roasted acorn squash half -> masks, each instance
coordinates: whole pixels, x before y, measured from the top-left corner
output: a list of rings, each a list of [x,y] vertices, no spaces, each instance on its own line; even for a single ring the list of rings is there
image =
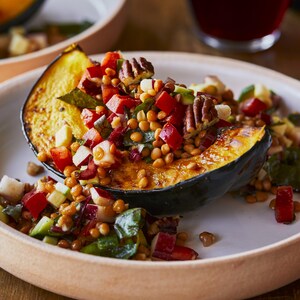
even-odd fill
[[[24,0],[20,1],[2,0],[0,3],[0,32],[7,31],[10,27],[19,25],[30,19],[40,8],[45,1],[46,0]]]
[[[162,214],[179,213],[192,210],[207,202],[222,196],[227,192],[237,190],[251,181],[260,169],[265,161],[266,153],[271,143],[271,136],[265,128],[251,127],[232,127],[220,129],[217,138],[213,144],[199,155],[189,158],[179,159],[161,168],[156,168],[151,164],[141,161],[133,163],[128,160],[122,163],[118,168],[111,170],[111,184],[102,187],[112,192],[115,196],[124,199],[133,207],[143,207],[154,214]],[[21,118],[24,135],[35,154],[41,151],[49,153],[54,144],[55,133],[65,124],[69,125],[75,138],[81,139],[88,129],[83,123],[80,115],[81,111],[76,106],[57,100],[57,98],[68,93],[78,86],[79,81],[86,69],[93,64],[80,47],[73,45],[65,51],[48,67],[34,86],[23,106],[21,113]],[[149,183],[146,188],[140,188],[136,183],[137,172],[141,169],[145,169],[149,179]],[[63,174],[57,169],[53,163],[49,162],[43,164],[56,174],[64,178]],[[188,169],[187,165],[194,162],[203,167],[194,170]]]

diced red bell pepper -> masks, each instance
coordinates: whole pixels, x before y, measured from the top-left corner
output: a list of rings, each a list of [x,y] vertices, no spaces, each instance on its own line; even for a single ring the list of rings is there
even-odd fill
[[[272,123],[272,119],[270,115],[264,112],[262,112],[259,114],[259,118],[263,121],[264,121],[266,125],[270,125]]]
[[[212,127],[208,129],[203,139],[200,144],[199,148],[203,151],[209,147],[215,142],[217,135],[217,131],[216,127]]]
[[[120,126],[116,128],[111,132],[111,133],[108,139],[111,142],[115,144],[117,148],[122,148],[124,145],[124,136],[127,129],[127,127],[124,127]]]
[[[253,117],[257,115],[259,113],[267,109],[267,105],[262,101],[257,98],[252,98],[243,102],[241,110],[247,116]]]
[[[119,52],[107,52],[101,62],[101,64],[102,74],[106,74],[105,71],[106,68],[110,68],[116,70],[117,70],[117,60],[121,58],[121,56]]]
[[[176,235],[174,234],[170,234],[163,232],[159,232],[154,238],[151,243],[151,254],[153,258],[165,260],[170,260],[171,254],[173,251],[175,246],[176,240]]]
[[[277,222],[280,223],[291,223],[294,219],[294,209],[293,194],[293,190],[291,186],[279,186],[277,189],[275,204],[275,217]]]
[[[82,229],[80,233],[80,236],[89,236],[90,234],[89,232],[91,231],[89,230],[95,227],[97,223],[97,219],[93,219],[85,225]]]
[[[102,76],[102,71],[100,63],[99,65],[97,65],[87,68],[87,72],[88,72],[90,78],[97,78],[95,77],[101,78]]]
[[[166,123],[162,129],[159,136],[162,140],[170,146],[173,150],[177,150],[181,145],[183,141],[183,139],[182,137],[175,127],[170,123]]]
[[[131,108],[137,105],[135,100],[128,96],[123,96],[116,94],[111,97],[111,98],[106,104],[109,110],[117,114],[124,114],[124,107]]]
[[[111,85],[102,84],[101,86],[102,92],[102,97],[104,104],[105,104],[110,100],[112,96],[119,93],[119,89],[118,88]]]
[[[89,128],[93,128],[94,126],[94,122],[100,118],[101,114],[97,114],[95,110],[91,110],[91,109],[84,108],[81,113],[81,119],[82,119],[84,124]]]
[[[88,94],[92,96],[99,94],[100,94],[100,87],[98,87],[96,83],[92,81],[91,80],[88,70],[86,69],[80,81],[77,86],[78,88],[82,90]]]
[[[59,146],[61,147],[52,147],[54,148],[50,149],[50,153],[52,157],[53,161],[58,169],[62,172],[64,171],[65,167],[73,164],[72,159],[72,155],[70,151],[67,147],[63,146]]]
[[[162,91],[157,97],[156,99],[155,106],[166,113],[166,114],[170,114],[171,112],[175,107],[177,103],[176,99],[174,98],[165,91]]]
[[[37,219],[42,211],[45,209],[48,203],[47,199],[44,193],[36,190],[32,190],[24,195],[22,199],[22,202],[23,204],[28,210],[31,214],[34,219]]]
[[[86,180],[91,179],[95,177],[97,173],[97,166],[95,164],[93,159],[91,159],[88,164],[87,169],[86,169],[79,173],[79,175],[78,179],[82,180]]]
[[[170,123],[174,125],[175,127],[179,128],[183,123],[184,118],[185,114],[186,106],[183,104],[179,102],[176,102],[176,103],[173,110],[170,114],[170,115],[166,117],[165,121]]]
[[[219,120],[214,126],[217,128],[221,128],[233,126],[231,125],[233,124],[225,120],[221,119],[219,119]]]
[[[98,144],[102,141],[103,141],[103,139],[100,134],[95,128],[90,128],[83,136],[84,141],[85,139],[84,145],[87,146],[92,149]]]
[[[177,260],[181,261],[188,260],[194,260],[198,257],[198,253],[192,249],[188,247],[176,245],[175,246],[172,253],[171,254],[171,259],[169,260]]]

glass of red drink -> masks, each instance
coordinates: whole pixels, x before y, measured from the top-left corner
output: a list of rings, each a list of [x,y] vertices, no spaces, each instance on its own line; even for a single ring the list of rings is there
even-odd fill
[[[256,52],[270,48],[280,37],[280,31],[279,27],[286,11],[290,3],[290,0],[190,0],[191,11],[193,12],[201,40],[210,46],[221,50],[225,50],[249,52]]]

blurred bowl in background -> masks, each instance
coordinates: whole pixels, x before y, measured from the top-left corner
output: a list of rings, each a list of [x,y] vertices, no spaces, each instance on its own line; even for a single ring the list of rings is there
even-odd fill
[[[0,5],[0,32],[7,31],[10,27],[21,24],[29,19],[38,11],[45,0],[23,0],[18,2],[9,0],[1,0]]]
[[[86,20],[94,24],[89,28],[74,36],[56,44],[37,51],[19,56],[0,59],[0,82],[27,71],[47,64],[72,43],[78,43],[84,50],[87,54],[93,54],[115,49],[111,48],[120,35],[126,20],[126,0],[47,0],[37,14],[24,25],[27,29],[40,27],[46,24],[80,23]]]

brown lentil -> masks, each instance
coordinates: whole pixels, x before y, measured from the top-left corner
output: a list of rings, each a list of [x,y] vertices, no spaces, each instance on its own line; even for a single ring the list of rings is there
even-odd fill
[[[71,244],[71,250],[75,251],[79,251],[82,247],[82,242],[78,239],[74,240]]]
[[[30,212],[25,210],[22,212],[22,218],[26,220],[31,220],[32,216]]]
[[[275,209],[276,199],[275,198],[271,200],[269,204],[269,208],[273,209],[274,210]]]
[[[160,148],[154,148],[151,152],[151,159],[154,160],[155,160],[161,157],[162,156],[162,152]]]
[[[108,217],[114,217],[116,215],[115,211],[114,211],[112,206],[106,206],[104,212],[104,214]]]
[[[77,168],[74,166],[67,166],[65,167],[63,172],[66,177],[71,177],[72,172],[76,170]]]
[[[28,162],[27,167],[27,173],[31,176],[35,176],[40,174],[44,171],[44,167],[36,164],[33,162]]]
[[[140,95],[140,99],[143,103],[144,102],[149,98],[152,97],[147,93],[145,92]]]
[[[74,142],[70,145],[70,149],[74,152],[76,152],[80,146],[79,142]]]
[[[161,140],[156,140],[152,142],[153,147],[159,148],[160,147],[165,143]]]
[[[294,201],[294,212],[300,212],[300,202],[298,201]]]
[[[98,228],[93,228],[89,230],[90,235],[94,238],[96,239],[97,238],[100,236],[100,232]]]
[[[102,80],[103,84],[108,85],[112,84],[111,83],[111,78],[109,76],[105,75],[103,75]]]
[[[161,128],[157,128],[155,131],[154,136],[155,140],[159,140],[161,138],[159,136],[162,130]]]
[[[254,185],[256,190],[261,191],[263,188],[262,181],[258,180],[255,181],[255,185]]]
[[[149,156],[151,152],[149,148],[147,147],[143,148],[143,149],[141,153],[143,157],[148,157]]]
[[[78,184],[77,180],[75,178],[71,177],[67,177],[66,179],[65,177],[64,184],[70,188],[71,188]]]
[[[138,183],[139,188],[145,188],[148,184],[148,178],[146,177],[144,177],[140,179]]]
[[[69,247],[70,249],[70,244],[67,240],[61,239],[58,243],[57,245],[62,248],[68,249]]]
[[[121,121],[120,117],[114,117],[111,123],[112,128],[114,129],[121,126]]]
[[[163,81],[161,80],[155,80],[154,85],[154,89],[156,92],[160,91],[160,90],[163,86]]]
[[[156,89],[150,89],[146,92],[151,96],[152,96],[152,97],[156,95],[158,93],[154,90]]]
[[[100,178],[105,178],[106,176],[106,170],[104,168],[100,167],[97,168],[97,173]]]
[[[103,223],[99,225],[99,230],[100,234],[105,236],[109,234],[110,230],[109,225],[107,223]]]
[[[177,236],[177,240],[178,239],[185,241],[188,239],[188,234],[185,232],[178,232],[176,238]]]
[[[264,179],[262,183],[264,191],[265,190],[266,191],[270,191],[272,186],[271,183],[272,182],[268,179]]]
[[[144,169],[140,169],[142,170],[139,170],[137,174],[137,178],[140,179],[146,176],[146,170]]]
[[[201,150],[198,148],[194,149],[189,153],[193,156],[200,155],[201,154]]]
[[[164,119],[167,115],[164,111],[159,111],[157,115],[157,118],[160,120]]]
[[[74,201],[78,203],[83,201],[87,198],[83,195],[80,195],[76,197],[75,198],[74,200],[76,200]]]
[[[267,200],[268,198],[268,194],[267,192],[257,191],[256,194],[256,198],[258,202],[263,202]]]
[[[165,163],[168,164],[172,163],[174,159],[174,154],[172,153],[168,153],[164,158]]]
[[[196,164],[198,163],[192,162],[188,164],[187,167],[188,170],[193,170],[197,169],[198,165]]]
[[[125,209],[125,204],[123,200],[121,199],[119,199],[115,201],[113,205],[113,210],[118,214],[122,213]]]
[[[163,144],[161,147],[161,151],[163,155],[165,155],[169,153],[171,149],[170,148],[168,144]]]
[[[203,232],[199,234],[199,238],[202,243],[204,247],[208,247],[212,245],[215,241],[215,235],[209,232]]]
[[[157,120],[157,115],[155,111],[151,110],[149,110],[146,115],[147,119],[149,122],[153,122]]]
[[[120,82],[121,81],[117,78],[113,78],[111,81],[111,83],[113,86],[117,86]]]
[[[116,75],[116,71],[114,69],[107,67],[105,70],[106,75],[110,76],[111,77]]]
[[[150,126],[150,123],[147,121],[143,121],[139,122],[139,127],[143,132],[144,130],[144,132],[149,130]]]
[[[272,194],[276,195],[277,191],[277,187],[276,186],[272,186],[270,191],[271,191]]]
[[[46,152],[42,151],[40,151],[37,155],[37,159],[41,162],[46,162],[48,160],[48,156]]]
[[[137,253],[136,255],[135,253],[134,259],[137,260],[142,260],[142,261],[146,260],[147,257],[145,253]]]
[[[137,119],[133,118],[132,118],[128,120],[127,123],[128,127],[131,129],[136,129],[138,127],[138,123]]]
[[[25,233],[23,234],[28,234],[32,226],[31,223],[29,223],[24,225],[20,228],[20,232]]]
[[[78,196],[82,193],[83,189],[81,185],[79,184],[76,185],[71,188],[71,194],[73,197],[77,197]]]
[[[159,158],[155,160],[152,165],[156,168],[159,168],[164,166],[165,164],[164,160],[161,158]]]
[[[137,120],[138,122],[145,121],[146,120],[146,116],[144,111],[142,110],[140,110],[137,114]]]
[[[151,131],[157,131],[155,130],[162,127],[162,126],[159,122],[153,121],[151,122],[150,123],[150,127]]]
[[[104,178],[101,178],[100,181],[99,179],[100,185],[105,185],[103,186],[108,185],[111,183],[111,178],[108,176]]]
[[[247,195],[245,198],[246,202],[249,203],[253,203],[257,202],[257,200],[255,196],[253,195]]]
[[[133,141],[138,143],[142,141],[143,137],[143,135],[139,132],[134,132],[130,135],[130,139]]]
[[[72,203],[63,209],[62,209],[61,213],[62,215],[71,216],[75,215],[75,214],[77,211],[76,207],[74,202],[72,202]]]
[[[104,154],[105,154],[103,149],[100,147],[95,147],[95,149],[93,151],[93,155],[96,160],[101,160],[103,158]]]

